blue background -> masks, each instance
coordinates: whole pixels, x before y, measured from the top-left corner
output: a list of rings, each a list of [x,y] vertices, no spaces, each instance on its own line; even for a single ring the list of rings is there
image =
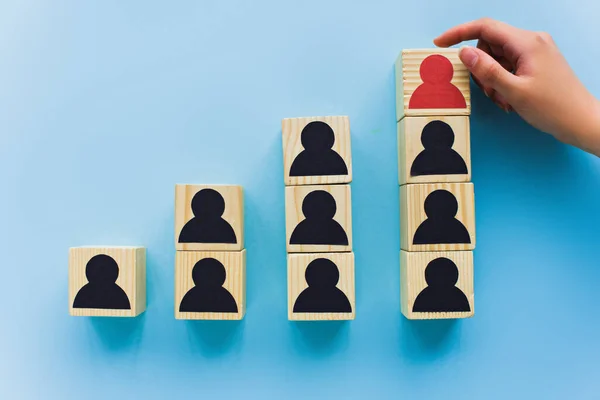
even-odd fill
[[[600,164],[597,159],[526,126],[517,116],[504,114],[473,87],[472,164],[476,192],[477,246],[475,253],[476,316],[471,320],[410,322],[399,311],[399,235],[393,63],[401,48],[430,47],[432,38],[454,24],[487,15],[530,29],[550,31],[585,84],[599,95],[597,1],[565,1],[373,1],[351,4],[347,1],[212,1],[199,2],[103,1],[3,2],[0,6],[0,247],[1,261],[0,396],[6,398],[256,398],[541,398],[597,398],[600,388],[599,262]],[[285,116],[350,115],[354,166],[353,197],[357,319],[346,323],[292,323],[287,321],[283,178],[280,122]],[[174,261],[174,183],[227,183],[245,186],[248,265],[248,311],[242,322],[187,322],[173,319]],[[148,310],[138,319],[72,318],[67,311],[67,248],[88,244],[146,245],[148,254]]]

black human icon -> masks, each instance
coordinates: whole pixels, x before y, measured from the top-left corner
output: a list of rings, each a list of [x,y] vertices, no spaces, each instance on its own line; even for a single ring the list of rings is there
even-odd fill
[[[223,287],[226,277],[226,273],[225,268],[222,263],[213,258],[205,258],[198,261],[194,266],[192,270],[192,278],[195,286],[188,291],[183,298],[180,304],[179,312],[208,312],[231,313],[238,313],[238,308],[235,299],[228,290]]]
[[[424,150],[418,154],[413,163],[410,172],[411,176],[432,175],[444,175],[467,174],[468,172],[466,164],[462,157],[452,147],[454,143],[455,135],[450,125],[440,120],[435,120],[428,123],[424,128],[421,135],[421,140]]]
[[[335,142],[335,135],[333,130],[327,123],[320,121],[312,121],[305,126],[301,133],[301,142],[304,149],[294,160],[290,169],[290,176],[314,176],[337,175],[348,175],[348,170],[346,164],[341,156],[332,148]]]
[[[414,235],[413,244],[444,244],[471,243],[470,234],[463,224],[455,218],[458,210],[458,202],[452,193],[446,190],[435,190],[426,197],[424,205],[424,209],[427,219],[421,223]]]
[[[452,260],[442,257],[430,261],[425,270],[425,279],[427,284],[426,288],[422,290],[416,298],[413,307],[413,312],[470,312],[471,310],[469,302],[466,296],[460,289],[455,286],[458,280],[459,274],[458,268]]]
[[[86,265],[86,276],[88,283],[81,288],[76,295],[73,304],[73,308],[104,309],[126,310],[131,309],[130,302],[124,290],[116,284],[119,273],[119,267],[116,261],[110,256],[104,254],[100,254],[91,258]]]
[[[235,232],[229,223],[222,218],[225,208],[225,202],[220,193],[212,189],[207,188],[199,191],[194,195],[191,203],[191,207],[194,217],[184,225],[179,236],[179,243],[225,243],[230,244],[237,243]]]
[[[302,208],[305,219],[299,223],[293,232],[290,238],[290,244],[294,244],[305,245],[309,244],[322,245],[348,245],[348,238],[344,230],[340,224],[333,219],[337,210],[337,206],[335,200],[331,194],[322,190],[315,190],[307,195],[303,201]]]
[[[344,313],[348,313],[352,312],[352,307],[347,297],[342,290],[336,287],[339,280],[339,272],[338,268],[330,259],[319,258],[312,261],[307,267],[305,273],[305,277],[308,287],[302,291],[295,301],[293,309],[293,313],[324,313],[329,312]]]

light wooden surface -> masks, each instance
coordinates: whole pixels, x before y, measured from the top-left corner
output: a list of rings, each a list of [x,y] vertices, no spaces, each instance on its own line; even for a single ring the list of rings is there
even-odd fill
[[[71,316],[97,316],[120,317],[134,317],[145,311],[146,305],[146,252],[144,247],[107,246],[91,247],[75,247],[69,249],[69,311]],[[74,308],[73,304],[75,297],[80,289],[89,282],[86,277],[86,265],[91,258],[100,254],[105,254],[113,258],[119,266],[119,273],[116,283],[126,293],[132,309],[126,310],[94,309]]]
[[[187,320],[240,320],[244,318],[246,307],[246,250],[233,252],[233,251],[220,252],[176,251],[175,274],[175,315],[176,319]],[[234,298],[238,307],[238,313],[198,312],[180,312],[179,309],[181,301],[187,292],[195,286],[192,277],[192,272],[193,268],[198,261],[205,258],[213,258],[221,262],[225,268],[226,274],[226,279],[223,286]]]
[[[327,184],[348,183],[352,181],[352,169],[351,140],[349,120],[348,116],[326,116],[324,117],[313,117],[291,118],[283,119],[282,124],[282,135],[284,162],[284,179],[285,185],[316,185]],[[342,158],[346,164],[348,171],[348,175],[303,176],[290,176],[290,169],[295,159],[304,149],[301,142],[301,133],[304,127],[312,121],[322,121],[326,123],[333,129],[335,136],[335,141],[332,149],[336,151]]]
[[[475,230],[474,188],[472,183],[437,183],[435,184],[410,184],[400,186],[400,227],[401,249],[408,251],[438,251],[461,250],[473,250],[476,243]],[[427,217],[424,208],[424,202],[428,195],[434,191],[440,189],[447,190],[453,194],[458,203],[458,211],[455,218],[462,223],[470,234],[471,243],[441,244],[413,244],[414,235],[417,229]]]
[[[419,252],[412,252],[400,251],[400,258],[401,312],[409,319],[444,319],[467,318],[474,315],[474,286],[473,263],[473,251],[467,251]],[[440,257],[448,258],[453,261],[457,267],[459,272],[458,280],[455,286],[461,290],[466,296],[469,302],[471,312],[414,312],[412,311],[415,300],[421,291],[427,287],[425,279],[425,269],[430,261]]]
[[[288,319],[295,321],[355,320],[355,286],[354,263],[354,253],[308,253],[306,254],[288,254]],[[319,258],[323,258],[331,260],[338,267],[339,273],[339,281],[337,287],[347,296],[352,308],[352,313],[293,313],[293,309],[295,301],[302,291],[308,287],[305,278],[305,272],[308,265],[314,260]]]
[[[403,50],[396,60],[395,67],[396,93],[396,112],[397,122],[405,116],[467,115],[470,115],[471,110],[470,93],[470,78],[468,70],[460,60],[458,56],[458,49],[453,48],[447,49],[436,48],[438,49],[411,49]],[[421,63],[426,57],[434,54],[442,55],[449,59],[453,66],[454,70],[454,74],[451,83],[455,85],[461,92],[465,99],[467,107],[458,109],[409,109],[408,106],[412,93],[423,83],[421,79],[419,71]]]
[[[184,184],[177,184],[175,192],[175,245],[177,250],[216,251],[238,251],[244,249],[244,210],[243,187],[234,185],[206,185]],[[222,218],[230,224],[236,235],[237,243],[179,243],[178,239],[181,231],[185,224],[194,217],[191,207],[191,203],[195,194],[201,190],[208,188],[213,189],[221,194],[225,202],[225,209]]]
[[[414,183],[461,182],[468,182],[471,178],[470,131],[469,116],[430,116],[428,117],[406,117],[397,123],[398,139],[398,152],[399,184]],[[454,143],[452,147],[462,158],[466,163],[468,174],[432,175],[411,176],[410,173],[412,165],[415,159],[424,149],[421,141],[421,137],[424,127],[429,123],[436,120],[442,121],[451,126],[455,136]]]
[[[285,188],[286,230],[287,253],[293,253],[330,252],[347,252],[352,250],[352,221],[351,192],[350,185],[324,185],[320,186],[289,186]],[[303,200],[307,195],[316,190],[322,190],[331,194],[336,202],[337,210],[333,219],[341,225],[347,235],[348,241],[348,245],[290,245],[291,235],[298,224],[305,219],[302,209]]]

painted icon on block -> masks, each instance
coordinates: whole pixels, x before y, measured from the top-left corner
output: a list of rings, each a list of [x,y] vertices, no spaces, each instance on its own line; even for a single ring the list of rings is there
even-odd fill
[[[175,278],[176,282],[175,297],[175,315],[177,319],[233,320],[242,319],[245,313],[245,294],[246,274],[245,270],[246,250],[240,251],[207,252],[193,251],[178,251],[176,255]]]
[[[469,117],[463,116],[451,116],[447,117],[406,117],[398,123],[399,184],[408,183],[465,182],[470,181],[470,156]]]
[[[458,250],[472,250],[475,246],[474,196],[472,183],[439,183],[437,184],[420,184],[404,185],[400,187],[401,249],[409,251]]]
[[[176,250],[241,250],[243,246],[243,192],[241,186],[176,185],[175,217]]]
[[[283,119],[282,124],[282,133],[284,157],[284,176],[286,185],[322,184],[331,183],[347,183],[351,181],[351,161],[350,134],[348,117],[312,117]]]
[[[332,186],[298,186],[286,188],[286,220],[288,239],[288,252],[339,251],[349,251],[351,247],[351,226],[350,185],[334,185]]]
[[[119,275],[119,267],[116,261],[108,255],[104,254],[98,254],[90,259],[86,265],[85,272],[88,282],[77,293],[73,302],[73,308],[118,309],[131,310],[130,302],[125,292],[116,282]]]
[[[146,304],[145,281],[145,249],[141,247],[79,247],[69,249],[69,290],[70,314],[76,316],[110,316],[133,317],[138,315],[144,311]]]
[[[354,253],[331,253],[313,254],[288,254],[288,316],[290,320],[329,320],[354,319]]]
[[[473,253],[469,251],[447,252],[409,252],[401,251],[401,304],[403,314],[410,319],[461,318],[473,316]]]
[[[470,102],[469,73],[458,57],[458,49],[424,49],[422,50],[403,50],[396,62],[396,96],[397,122],[405,116],[470,115]]]

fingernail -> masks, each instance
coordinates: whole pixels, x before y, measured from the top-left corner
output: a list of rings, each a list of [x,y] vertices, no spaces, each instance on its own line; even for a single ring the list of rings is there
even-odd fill
[[[460,48],[459,52],[459,56],[462,61],[467,67],[468,68],[472,68],[477,62],[479,57],[477,53],[472,46],[464,46]]]

